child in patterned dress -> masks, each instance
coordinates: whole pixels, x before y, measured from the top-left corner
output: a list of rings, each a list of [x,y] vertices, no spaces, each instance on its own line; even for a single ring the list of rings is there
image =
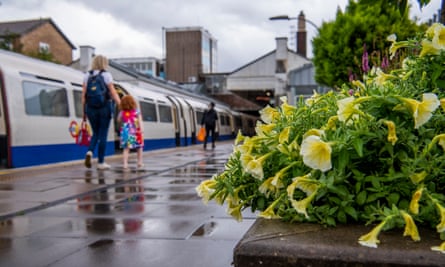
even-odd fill
[[[118,115],[118,120],[121,124],[120,131],[120,146],[123,150],[123,166],[124,170],[128,170],[128,161],[130,149],[137,149],[137,165],[138,169],[143,168],[143,158],[142,158],[144,142],[143,133],[143,126],[141,112],[137,109],[137,105],[135,100],[131,95],[126,95],[121,99],[120,108],[120,112]]]

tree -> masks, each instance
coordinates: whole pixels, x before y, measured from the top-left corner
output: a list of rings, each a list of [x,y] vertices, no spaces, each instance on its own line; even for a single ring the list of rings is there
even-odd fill
[[[365,52],[369,53],[370,57],[369,64],[372,66],[379,66],[388,56],[388,50],[391,43],[386,40],[388,36],[395,33],[398,39],[405,39],[413,37],[419,31],[426,27],[419,26],[409,19],[407,13],[400,13],[398,7],[392,3],[385,0],[359,0],[358,2],[350,0],[344,13],[340,10],[337,11],[336,19],[331,22],[324,22],[320,28],[319,35],[313,39],[313,46],[314,56],[313,61],[316,71],[315,79],[317,83],[333,87],[339,86],[348,81],[351,76],[355,78],[361,78],[363,73],[367,69],[362,69],[362,57]]]

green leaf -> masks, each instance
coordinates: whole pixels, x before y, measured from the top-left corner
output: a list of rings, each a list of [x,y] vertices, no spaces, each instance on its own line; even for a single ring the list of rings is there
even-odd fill
[[[356,198],[356,201],[358,205],[362,205],[366,203],[365,202],[367,198],[367,192],[365,191],[363,191],[359,193]]]
[[[343,224],[347,222],[347,220],[346,213],[344,211],[340,210],[337,215],[337,220],[342,223],[343,223]]]
[[[353,141],[353,146],[359,156],[359,157],[363,157],[363,140],[360,138],[358,138]]]
[[[348,207],[344,207],[346,208],[344,209],[346,213],[356,220],[358,220],[358,215],[356,210],[351,206],[346,206]]]
[[[398,193],[391,193],[387,198],[390,206],[391,205],[397,205],[398,202],[400,198],[400,194]]]
[[[331,226],[335,226],[336,224],[336,222],[334,218],[329,216],[329,217],[326,218],[326,221],[327,225]]]

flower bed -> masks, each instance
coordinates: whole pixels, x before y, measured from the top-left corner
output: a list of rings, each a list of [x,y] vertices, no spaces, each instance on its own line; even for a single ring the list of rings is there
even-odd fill
[[[220,204],[227,204],[227,212],[238,220],[242,219],[242,210],[249,207],[254,211],[260,211],[259,216],[272,219],[278,218],[291,222],[312,222],[329,226],[357,222],[376,225],[370,233],[358,237],[358,242],[363,246],[377,247],[379,232],[395,228],[404,228],[403,235],[419,242],[421,237],[417,229],[418,225],[435,228],[443,241],[445,237],[445,25],[433,24],[421,38],[397,42],[394,35],[387,39],[393,43],[389,51],[393,57],[400,49],[409,52],[401,68],[387,73],[375,68],[361,81],[354,81],[337,92],[332,92],[322,95],[315,94],[308,100],[301,99],[296,106],[289,105],[285,97],[281,98],[282,103],[278,108],[267,107],[260,111],[262,122],[257,123],[255,137],[237,135],[235,146],[224,171],[201,183],[196,189],[205,202],[213,200]],[[445,253],[445,242],[431,248]]]

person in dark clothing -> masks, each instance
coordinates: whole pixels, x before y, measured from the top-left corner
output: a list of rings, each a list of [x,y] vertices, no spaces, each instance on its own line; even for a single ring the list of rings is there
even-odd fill
[[[206,135],[204,141],[204,149],[206,149],[208,138],[210,134],[212,138],[212,146],[213,150],[215,147],[215,143],[216,139],[215,135],[216,121],[218,120],[218,116],[217,113],[214,108],[216,103],[212,102],[209,105],[209,109],[205,112],[202,118],[201,125],[203,127],[205,127],[206,131]]]

